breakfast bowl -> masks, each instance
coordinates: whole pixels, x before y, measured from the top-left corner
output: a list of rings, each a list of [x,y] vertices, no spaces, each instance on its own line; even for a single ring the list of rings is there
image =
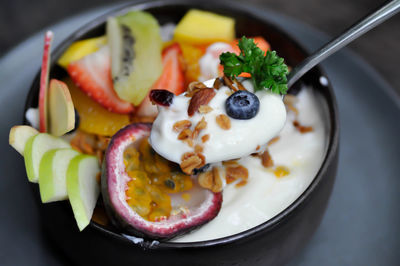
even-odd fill
[[[81,233],[76,226],[71,209],[66,202],[57,202],[39,205],[45,233],[73,263],[80,265],[109,265],[113,264],[124,265],[185,265],[189,263],[195,265],[280,265],[289,261],[297,252],[303,248],[317,228],[325,212],[334,182],[337,168],[339,139],[338,116],[335,97],[328,78],[321,68],[317,65],[289,90],[289,94],[295,95],[305,86],[311,91],[317,100],[317,104],[325,132],[321,162],[315,175],[311,177],[310,182],[298,197],[275,215],[260,224],[234,234],[205,240],[184,242],[160,240],[127,234],[109,224],[105,225],[94,219]],[[247,5],[228,1],[218,1],[210,3],[168,0],[164,1],[138,2],[131,3],[105,14],[79,29],[52,51],[50,66],[50,76],[62,80],[67,74],[56,62],[69,46],[75,41],[103,35],[108,17],[123,14],[132,9],[144,10],[152,14],[161,25],[178,22],[186,12],[193,8],[212,12],[235,18],[236,36],[264,36],[276,52],[284,58],[286,63],[292,67],[300,63],[308,54],[296,41],[276,25],[272,24],[263,14],[263,12]],[[37,107],[40,82],[40,72],[34,80],[26,102],[25,111],[32,107]],[[36,185],[32,185],[35,197],[40,202],[39,192]],[[103,201],[100,196],[98,203],[101,209]],[[24,118],[25,123],[29,122]]]

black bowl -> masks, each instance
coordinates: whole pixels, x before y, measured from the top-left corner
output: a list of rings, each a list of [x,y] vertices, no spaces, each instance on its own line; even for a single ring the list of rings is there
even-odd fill
[[[188,243],[174,243],[145,240],[139,243],[129,240],[116,230],[93,222],[82,232],[78,230],[70,207],[66,201],[40,205],[41,215],[46,232],[50,237],[74,263],[85,265],[210,265],[279,265],[286,262],[303,247],[320,223],[329,199],[337,170],[339,133],[336,101],[330,86],[321,86],[320,77],[326,76],[319,67],[315,67],[299,81],[309,86],[321,97],[321,108],[328,131],[326,154],[321,167],[312,183],[296,201],[276,216],[262,224],[246,231],[228,237],[207,241]],[[263,35],[280,56],[284,57],[288,65],[295,66],[307,56],[307,52],[294,40],[277,26],[270,23],[261,10],[231,1],[201,2],[168,0],[166,1],[132,3],[104,15],[79,29],[54,50],[51,59],[51,77],[62,78],[66,76],[66,72],[56,65],[56,61],[69,45],[74,41],[104,34],[106,17],[126,12],[130,8],[144,9],[153,14],[159,21],[161,25],[167,22],[177,22],[191,7],[207,10],[236,18],[236,35],[256,36]],[[38,72],[28,96],[25,108],[36,107],[39,88],[39,74]],[[40,203],[39,194],[35,185],[35,195]]]

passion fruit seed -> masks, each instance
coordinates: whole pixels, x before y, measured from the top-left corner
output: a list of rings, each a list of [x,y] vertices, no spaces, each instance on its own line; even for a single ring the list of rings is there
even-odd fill
[[[125,192],[127,203],[133,210],[145,219],[149,221],[159,221],[167,219],[170,215],[172,210],[171,199],[168,193],[177,193],[187,191],[191,189],[193,185],[190,176],[174,170],[171,166],[169,162],[154,152],[149,144],[148,139],[146,138],[139,143],[138,149],[131,145],[126,148],[123,155],[124,159],[125,169],[128,175],[131,179],[127,184],[127,188]]]

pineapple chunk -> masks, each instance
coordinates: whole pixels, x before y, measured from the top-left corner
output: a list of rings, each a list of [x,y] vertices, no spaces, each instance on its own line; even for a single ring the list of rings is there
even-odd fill
[[[235,36],[235,22],[233,18],[227,17],[204,11],[192,9],[193,10],[188,11],[176,27],[174,35],[174,39],[179,42],[183,42],[193,44],[205,44],[214,42],[219,41],[230,42],[234,40]]]
[[[71,44],[69,47],[59,59],[58,64],[64,68],[68,68],[67,67],[70,62],[76,61],[86,56],[87,55],[97,51],[101,46],[106,44],[107,40],[105,36],[100,36],[102,37],[97,37],[83,40],[77,41]]]

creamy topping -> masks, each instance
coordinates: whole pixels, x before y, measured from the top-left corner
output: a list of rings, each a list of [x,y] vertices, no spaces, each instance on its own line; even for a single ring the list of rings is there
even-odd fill
[[[267,221],[285,209],[301,195],[314,178],[324,158],[326,141],[326,131],[318,103],[309,89],[304,88],[298,95],[299,102],[295,104],[300,114],[296,117],[289,111],[287,122],[279,135],[279,140],[267,148],[276,166],[284,166],[289,169],[289,174],[279,178],[274,173],[274,167],[268,168],[262,167],[259,157],[248,156],[244,157],[237,162],[247,168],[249,172],[249,176],[247,184],[241,187],[235,187],[235,183],[224,186],[222,207],[217,217],[197,230],[173,240],[175,242],[188,242],[209,240],[233,235],[249,229]],[[313,130],[304,134],[300,133],[292,124],[296,120],[307,126],[312,126]]]
[[[37,108],[30,108],[26,111],[25,116],[25,117],[27,120],[32,126],[33,127],[37,129],[39,128],[39,109]]]
[[[178,139],[179,132],[173,131],[173,126],[177,121],[188,120],[192,123],[192,129],[204,118],[207,123],[206,128],[202,130],[197,138],[193,140],[194,144],[200,144],[202,145],[206,163],[213,163],[238,158],[249,155],[265,144],[271,139],[278,134],[284,125],[286,118],[286,111],[280,95],[274,94],[264,91],[259,91],[255,93],[260,101],[260,106],[259,111],[256,116],[251,119],[245,120],[240,120],[231,118],[226,114],[225,105],[226,100],[232,92],[228,87],[223,86],[218,90],[216,90],[216,94],[208,104],[212,110],[207,113],[201,113],[197,112],[191,117],[188,116],[188,106],[191,98],[182,95],[174,97],[173,103],[168,107],[159,107],[159,113],[153,125],[150,137],[150,143],[154,150],[163,157],[180,165],[182,156],[185,153],[193,151],[193,147]],[[230,121],[230,129],[222,128],[217,119],[219,115],[224,115],[228,117]],[[247,90],[253,91],[251,80],[247,80],[242,83]],[[203,143],[202,137],[209,134],[209,139]],[[213,79],[205,84],[212,88]]]
[[[205,81],[219,76],[219,70],[220,64],[219,55],[224,52],[233,52],[232,46],[230,44],[222,42],[217,42],[207,47],[205,54],[199,59],[199,64],[201,75],[199,78],[200,81]]]

